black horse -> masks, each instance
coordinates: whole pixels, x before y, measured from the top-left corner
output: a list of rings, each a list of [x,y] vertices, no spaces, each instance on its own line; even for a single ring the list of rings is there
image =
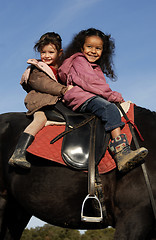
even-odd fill
[[[114,227],[116,230],[114,239],[119,240],[135,240],[156,239],[155,230],[155,220],[141,166],[121,177],[116,169],[106,174],[101,175],[104,192],[105,203],[107,210],[108,222],[94,223],[82,222],[80,215],[82,203],[87,194],[88,182],[87,173],[73,169],[29,154],[28,159],[32,165],[31,169],[27,171],[19,168],[8,167],[8,161],[14,150],[16,144],[21,133],[30,122],[31,120],[26,117],[25,113],[8,113],[0,115],[0,240],[19,240],[23,231],[30,219],[33,215],[48,223],[59,226],[76,229],[101,229],[110,226]],[[135,122],[143,136],[145,140],[143,143],[139,139],[139,144],[144,146],[150,151],[146,159],[146,164],[154,196],[156,199],[156,187],[155,183],[156,177],[156,149],[155,145],[156,141],[156,113],[141,107],[135,106]],[[134,144],[132,143],[132,149]],[[92,209],[87,210],[92,211]]]

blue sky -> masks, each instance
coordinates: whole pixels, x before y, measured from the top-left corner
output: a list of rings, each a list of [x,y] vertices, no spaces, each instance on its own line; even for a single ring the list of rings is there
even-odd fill
[[[98,0],[45,0],[47,1],[35,0],[16,0],[12,1],[2,1],[0,9],[0,27],[1,31],[0,44],[0,51],[1,55],[0,64],[1,83],[0,92],[0,113],[20,111],[26,111],[24,104],[24,97],[27,95],[19,84],[21,77],[27,66],[26,61],[30,58],[39,58],[32,48],[41,35],[49,31],[54,31],[59,33],[63,40],[63,48],[70,42],[74,35],[83,29],[94,27],[102,31],[107,34],[111,34],[115,41],[116,48],[114,61],[116,73],[119,78],[115,83],[107,79],[112,89],[121,92],[125,100],[130,100],[140,106],[156,112],[156,102],[155,98],[156,84],[156,33],[155,29],[156,19],[156,0]]]

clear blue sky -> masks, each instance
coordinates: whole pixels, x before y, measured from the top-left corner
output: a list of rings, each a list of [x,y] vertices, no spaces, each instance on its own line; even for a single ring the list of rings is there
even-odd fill
[[[58,32],[61,36],[63,40],[63,48],[67,45],[75,34],[81,30],[93,27],[100,29],[107,34],[111,34],[115,40],[116,48],[116,55],[114,59],[115,67],[118,78],[117,82],[108,81],[112,89],[121,92],[125,100],[130,100],[140,106],[156,111],[156,102],[155,98],[156,94],[156,32],[155,28],[156,20],[156,0],[72,0],[45,0],[47,1],[35,0],[16,0],[12,1],[2,1],[0,9],[0,27],[1,31],[0,44],[0,52],[1,56],[0,63],[1,85],[0,90],[0,113],[15,111],[26,111],[23,101],[26,94],[19,84],[21,76],[27,66],[26,59],[40,57],[34,53],[33,47],[35,43],[44,32],[53,31]]]

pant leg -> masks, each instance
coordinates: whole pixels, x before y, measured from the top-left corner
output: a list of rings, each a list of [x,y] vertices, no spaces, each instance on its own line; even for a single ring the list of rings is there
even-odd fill
[[[81,111],[85,112],[89,112],[94,114],[102,120],[105,124],[105,130],[107,131],[111,131],[114,129],[118,128],[118,127],[122,128],[125,124],[121,121],[121,118],[120,113],[117,107],[114,103],[109,102],[103,98],[102,98],[98,96],[94,98],[83,108],[83,106],[82,105]]]
[[[34,116],[34,118],[32,122],[28,125],[24,131],[25,132],[31,135],[35,136],[38,132],[40,130],[44,127],[47,120],[47,119],[44,112],[42,111],[39,111],[35,112],[33,116]]]

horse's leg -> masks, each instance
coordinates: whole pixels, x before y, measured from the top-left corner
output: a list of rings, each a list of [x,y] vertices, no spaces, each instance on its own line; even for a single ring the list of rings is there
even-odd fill
[[[154,217],[151,209],[143,206],[141,207],[137,207],[136,211],[135,209],[128,212],[126,214],[124,217],[118,219],[118,221],[116,225],[116,232],[115,230],[114,240],[151,240],[153,239],[151,234],[154,230]]]
[[[4,177],[4,166],[5,164],[3,160],[2,160],[3,144],[5,136],[6,133],[9,127],[9,123],[4,123],[0,122],[0,195],[4,193],[6,189]]]
[[[12,199],[10,200],[9,198],[9,200],[6,207],[4,216],[3,227],[2,232],[0,238],[2,240],[20,240],[22,234],[31,217],[31,215],[26,212],[25,211],[21,206]]]
[[[3,229],[4,215],[4,214],[6,207],[7,201],[4,195],[6,193],[1,193],[0,191],[0,239],[2,239],[1,236]]]
[[[0,130],[0,239],[10,239],[8,238],[4,238],[5,226],[4,221],[4,217],[7,204],[7,192],[4,179],[4,162],[2,160],[2,149],[3,137],[5,134],[8,128],[9,124],[7,123],[0,122],[1,127]]]

